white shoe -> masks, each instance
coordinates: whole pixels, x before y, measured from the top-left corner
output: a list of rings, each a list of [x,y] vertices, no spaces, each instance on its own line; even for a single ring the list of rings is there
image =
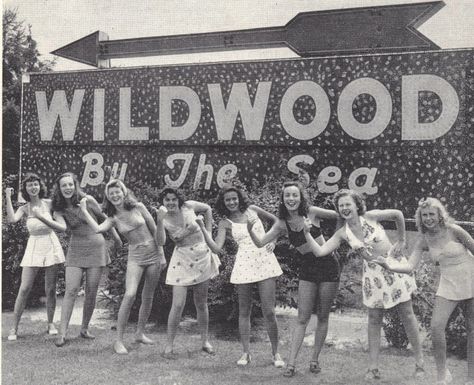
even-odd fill
[[[128,351],[124,345],[121,341],[115,341],[113,348],[116,354],[120,355],[124,355],[128,354]]]
[[[251,355],[248,353],[244,353],[241,357],[237,362],[237,365],[240,366],[247,366],[251,361]]]
[[[453,380],[453,378],[451,373],[448,368],[447,370],[446,368],[445,380],[446,384],[448,384],[452,382]]]
[[[11,329],[7,338],[9,342],[10,341],[15,341],[17,340],[17,336],[16,331],[17,330]]]
[[[52,323],[48,325],[48,334],[51,335],[57,335],[58,333],[58,331],[53,323]]]
[[[285,366],[285,362],[282,359],[279,353],[277,353],[272,357],[273,365],[278,368],[283,368]]]

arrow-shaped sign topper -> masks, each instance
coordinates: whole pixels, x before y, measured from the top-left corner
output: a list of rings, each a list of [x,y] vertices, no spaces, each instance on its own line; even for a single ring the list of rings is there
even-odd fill
[[[299,13],[284,26],[244,30],[168,36],[110,40],[105,33],[98,31],[56,50],[52,54],[98,67],[101,62],[109,59],[216,51],[278,47],[288,47],[301,56],[323,56],[353,53],[374,53],[440,49],[437,45],[416,30],[424,22],[445,5],[443,1],[357,8]]]

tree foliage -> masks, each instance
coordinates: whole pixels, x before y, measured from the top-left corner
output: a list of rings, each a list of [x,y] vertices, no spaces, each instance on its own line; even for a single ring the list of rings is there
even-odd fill
[[[26,24],[25,21],[19,19],[17,10],[6,8],[3,13],[3,70],[2,74],[3,86],[3,97],[2,101],[3,115],[3,169],[5,173],[18,174],[20,139],[20,116],[22,75],[31,72],[40,72],[52,70],[55,61],[43,60],[40,59],[40,54],[37,48],[37,43],[32,37],[31,26]]]

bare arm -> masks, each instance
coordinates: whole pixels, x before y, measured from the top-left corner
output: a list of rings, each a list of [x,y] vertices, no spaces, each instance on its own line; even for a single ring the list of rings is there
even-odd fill
[[[271,241],[277,238],[282,232],[282,220],[277,220],[272,226],[270,230],[260,237],[255,233],[253,229],[254,221],[247,221],[247,228],[250,236],[255,245],[259,248],[264,246]]]
[[[90,214],[87,208],[88,197],[83,197],[80,202],[80,206],[82,213],[83,213],[87,223],[92,228],[94,232],[99,233],[104,233],[109,231],[113,228],[114,224],[114,220],[112,218],[106,217],[105,221],[100,224],[98,224],[94,218]]]
[[[5,190],[6,204],[7,218],[8,222],[12,223],[16,223],[17,222],[21,219],[25,212],[24,211],[24,207],[26,206],[21,206],[16,212],[14,211],[11,199],[11,196],[13,192],[13,188],[6,188]]]
[[[144,204],[140,202],[139,204],[138,202],[137,208],[142,215],[148,228],[149,229],[151,234],[155,234],[156,232],[156,224],[153,218],[150,213],[147,209]]]
[[[200,216],[196,221],[200,227],[204,236],[206,242],[209,247],[215,254],[220,253],[225,242],[226,231],[228,226],[225,220],[220,220],[218,227],[218,231],[215,242],[210,232],[206,229],[203,221]]]
[[[455,224],[453,224],[448,226],[451,230],[453,234],[459,242],[463,244],[473,255],[474,253],[474,240],[472,236],[460,226]]]
[[[67,227],[65,223],[61,223],[57,221],[53,218],[45,217],[41,211],[38,207],[33,207],[31,210],[32,214],[38,219],[48,226],[54,230],[61,231],[61,232],[66,231],[66,227]],[[50,209],[51,211],[51,205],[50,201],[46,200],[42,200],[47,206],[49,211]]]
[[[102,210],[100,206],[96,200],[93,196],[87,195],[86,197],[88,206],[94,213],[98,218],[100,218],[104,219],[104,221],[108,218],[106,214],[102,212]],[[109,233],[112,237],[117,245],[122,245],[122,241],[113,225],[108,231]]]
[[[200,213],[202,214],[204,218],[205,227],[210,233],[212,230],[212,211],[211,207],[207,204],[200,202],[190,200],[185,202],[189,207],[195,211],[195,213]]]
[[[340,217],[339,216],[336,211],[322,208],[315,206],[310,206],[309,209],[309,215],[310,215],[318,219],[325,219],[336,220]]]
[[[307,242],[310,247],[313,254],[317,257],[322,257],[328,255],[339,247],[342,241],[342,234],[343,234],[342,230],[338,230],[329,240],[322,245],[320,245],[315,241],[310,232],[312,224],[309,219],[305,219],[304,228],[304,232],[305,238]]]
[[[53,218],[55,221],[61,228],[55,229],[62,232],[66,231],[67,227],[67,225],[62,214],[58,212],[53,212]]]
[[[417,240],[414,249],[412,253],[408,258],[408,260],[403,260],[399,261],[393,258],[385,258],[382,256],[377,257],[374,261],[386,269],[394,272],[401,273],[411,273],[418,265],[421,260],[423,250],[426,246],[426,242],[421,235]]]
[[[403,213],[399,210],[391,209],[387,209],[385,210],[371,210],[365,214],[367,217],[377,221],[377,222],[384,221],[394,221],[396,224],[398,236],[398,242],[395,244],[394,251],[396,254],[401,252],[406,246],[406,241],[405,222]]]
[[[278,217],[271,213],[255,205],[250,205],[248,208],[256,212],[260,219],[263,219],[272,223],[273,224],[277,222],[278,221]]]
[[[164,206],[160,206],[159,209],[154,208],[156,215],[157,219],[156,226],[156,230],[154,235],[156,243],[161,246],[165,245],[166,241],[166,233],[164,225],[164,218],[167,212],[167,210]]]

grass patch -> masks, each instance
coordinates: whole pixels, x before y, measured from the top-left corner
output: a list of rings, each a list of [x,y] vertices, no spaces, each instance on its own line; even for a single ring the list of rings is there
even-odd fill
[[[200,341],[194,322],[185,322],[180,329],[176,344],[177,360],[166,360],[160,356],[166,337],[165,325],[148,327],[149,336],[159,342],[154,347],[132,343],[134,327],[128,328],[127,345],[130,352],[127,356],[114,355],[111,348],[116,333],[111,329],[112,321],[104,330],[93,327],[92,332],[98,337],[93,342],[73,337],[79,333],[79,326],[72,325],[69,332],[70,339],[65,347],[58,348],[53,344],[54,338],[45,334],[45,322],[31,322],[26,315],[20,326],[18,342],[6,342],[6,334],[13,314],[4,312],[2,319],[3,338],[2,349],[2,384],[35,385],[93,384],[164,385],[227,384],[231,385],[258,384],[366,384],[364,376],[367,365],[368,355],[363,349],[337,349],[325,346],[320,359],[323,370],[319,375],[310,374],[308,369],[312,348],[303,345],[297,361],[297,375],[292,379],[283,378],[282,370],[272,367],[270,357],[270,344],[262,325],[257,325],[252,328],[251,348],[253,360],[248,367],[240,368],[235,365],[242,352],[235,326],[225,328],[219,325],[212,325],[212,341],[217,351],[217,356],[210,356],[200,351]],[[426,357],[427,377],[416,382],[411,377],[414,367],[413,358],[405,351],[389,348],[382,351],[380,368],[383,378],[379,384],[411,384],[430,385],[435,383],[434,361],[431,356]],[[282,346],[280,351],[285,360],[289,354],[290,322],[288,317],[279,317]],[[466,362],[449,358],[449,366],[457,384],[466,378]]]

